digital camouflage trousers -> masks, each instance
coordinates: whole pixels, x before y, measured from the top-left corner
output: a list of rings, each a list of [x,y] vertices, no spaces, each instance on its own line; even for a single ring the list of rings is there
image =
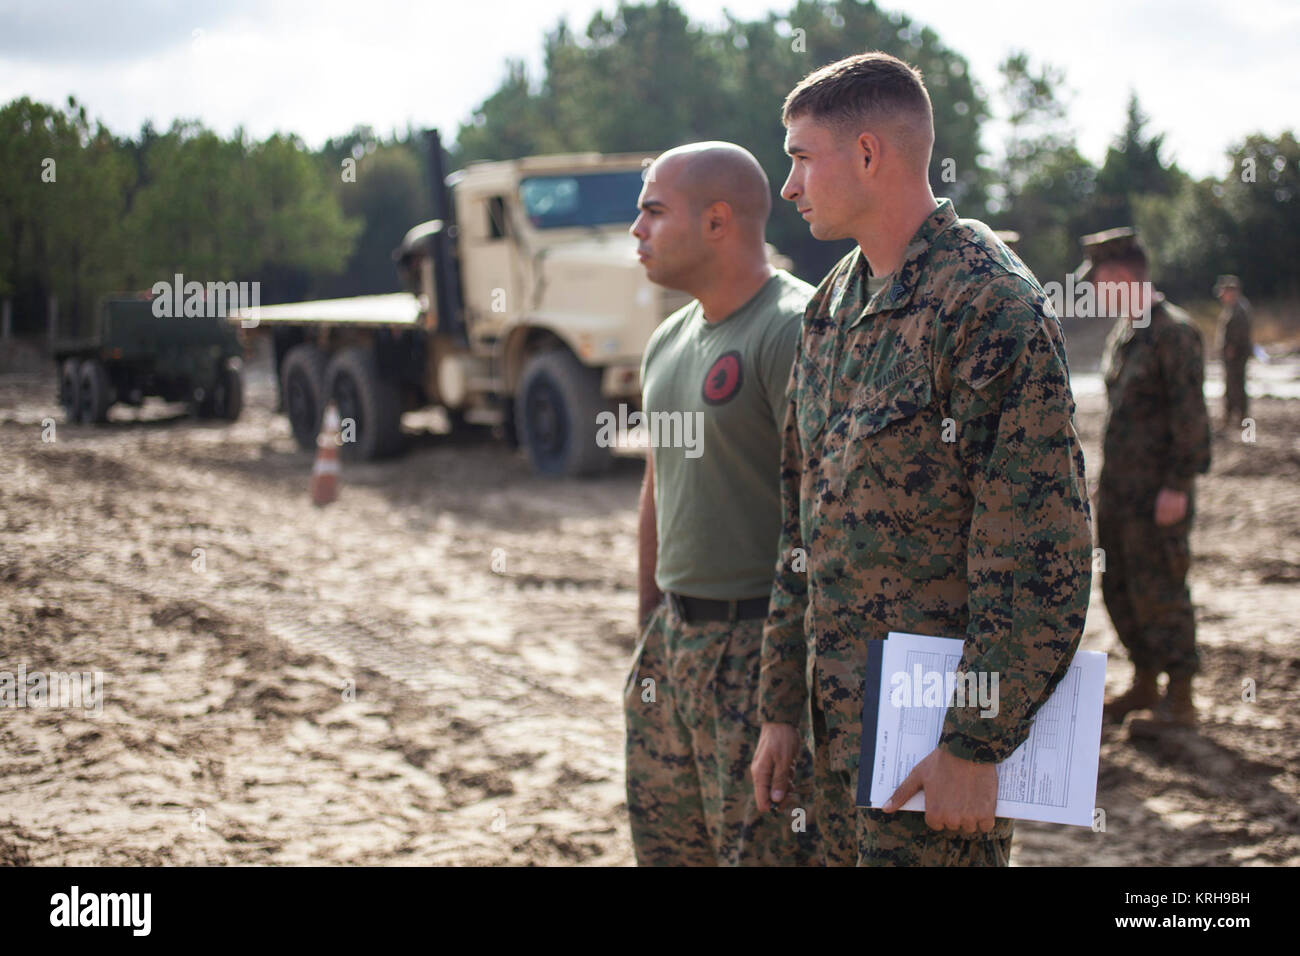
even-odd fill
[[[625,688],[627,798],[633,844],[639,865],[749,866],[764,865],[819,865],[821,860],[812,802],[811,755],[805,749],[796,763],[792,790],[779,807],[761,814],[755,804],[750,767],[759,734],[757,699],[763,619],[688,624],[664,601],[652,615],[641,638]]]

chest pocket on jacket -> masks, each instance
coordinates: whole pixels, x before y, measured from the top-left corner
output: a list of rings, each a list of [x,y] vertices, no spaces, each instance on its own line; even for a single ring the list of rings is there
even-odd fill
[[[938,451],[934,446],[942,435],[933,431],[931,416],[918,414],[931,403],[932,383],[928,365],[919,365],[886,386],[866,385],[851,397],[844,446],[838,464],[836,486],[847,494],[866,485],[886,495],[888,499],[879,499],[876,506],[883,506],[887,500],[894,507],[900,506],[933,467]],[[900,491],[905,498],[895,498]]]
[[[930,404],[932,393],[931,375],[928,366],[919,365],[885,386],[865,385],[851,397],[849,403],[851,419],[847,434],[849,444],[866,439],[878,441],[887,437],[884,433],[896,423],[914,417],[916,413]]]

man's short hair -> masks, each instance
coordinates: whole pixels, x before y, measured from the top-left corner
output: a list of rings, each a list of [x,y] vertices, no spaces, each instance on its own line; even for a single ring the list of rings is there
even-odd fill
[[[809,74],[788,94],[783,106],[783,123],[788,125],[792,120],[806,115],[843,135],[880,120],[892,121],[897,128],[915,131],[913,138],[925,141],[907,145],[924,146],[927,156],[933,142],[933,108],[919,70],[886,53],[874,51],[848,57],[824,66]]]

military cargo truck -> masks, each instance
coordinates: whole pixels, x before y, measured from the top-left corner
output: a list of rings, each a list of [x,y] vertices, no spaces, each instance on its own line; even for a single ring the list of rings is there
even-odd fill
[[[97,423],[106,421],[110,407],[118,402],[139,406],[152,395],[168,401],[186,401],[199,417],[236,420],[242,408],[241,346],[230,323],[222,317],[158,317],[152,294],[112,294],[98,301],[89,334],[55,340],[53,351],[59,377],[60,402],[68,422]]]
[[[552,475],[590,475],[604,469],[612,451],[597,444],[597,414],[622,402],[639,408],[639,367],[644,346],[655,327],[690,297],[650,284],[636,256],[636,243],[629,232],[649,155],[570,154],[471,164],[447,177],[437,132],[430,133],[429,150],[437,218],[411,228],[393,254],[406,293],[260,307],[256,314],[233,312],[243,325],[271,330],[282,405],[299,446],[313,449],[325,403],[335,401],[346,430],[350,419],[354,434],[341,448],[345,459],[370,459],[395,452],[401,444],[401,413],[427,406],[443,406],[453,423],[492,424],[525,448],[536,472]]]

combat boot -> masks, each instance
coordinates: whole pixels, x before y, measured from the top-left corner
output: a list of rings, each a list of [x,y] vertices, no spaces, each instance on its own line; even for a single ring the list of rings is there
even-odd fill
[[[1130,711],[1152,708],[1160,699],[1157,685],[1158,671],[1137,668],[1132,686],[1120,696],[1105,704],[1103,710],[1104,718],[1115,723],[1121,723]]]
[[[1189,674],[1183,676],[1171,676],[1164,698],[1156,709],[1155,715],[1161,722],[1182,727],[1195,727],[1198,719],[1192,693],[1192,678]]]

